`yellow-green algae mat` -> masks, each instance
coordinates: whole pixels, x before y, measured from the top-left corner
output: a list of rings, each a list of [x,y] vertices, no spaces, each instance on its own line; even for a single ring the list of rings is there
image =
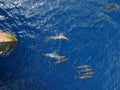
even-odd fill
[[[0,32],[0,55],[5,55],[7,53],[16,46],[17,42],[18,41],[14,35],[4,32]]]

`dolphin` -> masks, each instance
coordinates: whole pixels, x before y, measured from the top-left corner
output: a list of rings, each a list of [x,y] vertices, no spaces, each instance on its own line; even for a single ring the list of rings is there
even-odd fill
[[[59,35],[49,37],[49,39],[56,40],[68,40],[68,38],[67,37],[62,34],[64,33],[60,33]]]
[[[85,75],[81,76],[75,76],[74,79],[80,78],[81,79],[87,79],[92,77],[92,75]]]
[[[53,63],[50,61],[48,61],[48,64],[49,68],[53,65],[57,64],[64,63],[69,59],[65,58],[62,58],[64,59],[57,60],[57,61]]]
[[[55,52],[51,53],[44,53],[46,54],[42,53],[41,55],[45,57],[50,57],[58,60],[61,59],[65,58],[65,56],[61,56],[59,55]]]
[[[109,11],[110,10],[115,11],[119,9],[119,6],[116,4],[110,4],[102,7],[103,11]]]
[[[88,72],[92,70],[93,69],[88,69],[86,68],[78,71],[76,71],[77,73]]]
[[[84,73],[84,75],[92,75],[96,73],[91,71],[89,72]]]
[[[63,59],[56,61],[55,64],[62,63],[66,62],[67,61],[69,60],[67,58],[63,58]]]
[[[73,68],[82,69],[87,69],[91,67],[88,65],[82,65],[75,67],[74,65]]]

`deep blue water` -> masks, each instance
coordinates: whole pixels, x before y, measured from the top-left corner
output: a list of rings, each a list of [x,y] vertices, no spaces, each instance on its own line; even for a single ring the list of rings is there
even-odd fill
[[[0,56],[0,90],[120,90],[120,71],[119,73],[120,67],[120,10],[114,11],[102,12],[100,7],[113,3],[120,5],[120,0],[0,0],[0,15],[5,17],[0,20],[0,30],[12,33],[17,37],[19,41],[17,45],[14,50],[13,50],[8,54],[4,56]],[[74,66],[78,66],[81,65],[88,65],[92,68],[95,73],[92,78],[86,79],[74,79],[74,73],[72,67]],[[55,51],[61,55],[65,55],[68,59],[68,62],[60,64],[55,65],[50,68],[49,69],[48,62],[52,58],[47,58],[41,57],[41,53],[52,52]],[[67,41],[58,41],[50,40],[48,41],[43,37],[48,36],[52,36],[60,33],[62,33],[70,39]],[[104,19],[100,22],[95,22],[100,18]]]

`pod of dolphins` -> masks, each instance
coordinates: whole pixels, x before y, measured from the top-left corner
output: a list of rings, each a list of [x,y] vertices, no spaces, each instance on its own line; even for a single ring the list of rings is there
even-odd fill
[[[57,61],[53,63],[55,64],[63,63],[69,60],[64,56],[62,56],[56,53],[57,52],[52,52],[50,53],[42,53],[41,55],[44,57],[48,57],[56,60]],[[65,36],[62,34],[64,33],[61,33],[58,35],[48,37],[48,40],[70,40]]]
[[[92,77],[94,73],[95,74],[95,72],[93,72],[90,66],[88,65],[82,65],[75,67],[74,65],[73,67],[75,74],[74,80],[75,79],[79,78],[82,79],[87,79]]]
[[[75,70],[75,74],[76,72],[74,79],[81,78],[79,79],[84,79],[91,78],[94,73],[93,71],[92,73],[92,68],[91,70],[90,66],[86,65],[82,65],[75,67],[74,65],[73,67]],[[68,57],[67,59],[66,56],[59,55],[59,54],[55,52],[50,52],[52,53],[41,53],[41,56],[51,58],[55,60],[57,60],[53,63],[50,61],[48,61],[48,63],[49,67],[50,67],[55,64],[59,64],[64,63],[68,61]],[[64,37],[63,33],[58,34],[60,35],[56,35],[54,36],[48,37],[48,40],[69,40],[65,35]]]
[[[81,65],[79,66],[73,66],[73,69],[75,74],[74,79],[79,79],[77,78],[81,79],[85,79],[92,78],[92,77],[95,73],[89,65]],[[119,8],[120,7],[116,4],[108,4],[110,5],[103,6],[101,7],[101,11],[98,15],[98,20],[97,18],[96,22],[100,22],[105,19],[109,19],[109,15],[108,17],[105,13],[109,11],[117,11]],[[43,53],[41,54],[42,56],[51,58],[56,60],[53,64],[57,64],[64,63],[68,61],[68,60],[69,59],[64,56],[62,56],[56,53],[56,52],[53,52],[49,53]],[[48,37],[48,40],[69,40],[67,37],[62,34],[64,33],[61,33],[58,35]],[[50,67],[52,64],[50,61],[48,63]]]

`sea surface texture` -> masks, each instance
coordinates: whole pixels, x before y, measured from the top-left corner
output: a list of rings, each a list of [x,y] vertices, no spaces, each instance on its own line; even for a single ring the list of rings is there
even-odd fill
[[[11,51],[5,55],[0,56],[0,90],[120,90],[120,0],[0,0],[0,31],[8,32],[13,34],[17,37],[18,41],[17,46]],[[55,40],[49,37],[60,35],[62,34],[69,39],[67,40]],[[61,60],[68,60],[64,62],[58,63],[57,64],[57,60],[53,57],[49,54],[54,54],[59,56],[63,56],[66,58],[61,58]],[[82,76],[87,75],[92,77],[88,77],[83,78]],[[92,74],[88,73],[92,71]],[[83,66],[88,66],[86,68]]]

